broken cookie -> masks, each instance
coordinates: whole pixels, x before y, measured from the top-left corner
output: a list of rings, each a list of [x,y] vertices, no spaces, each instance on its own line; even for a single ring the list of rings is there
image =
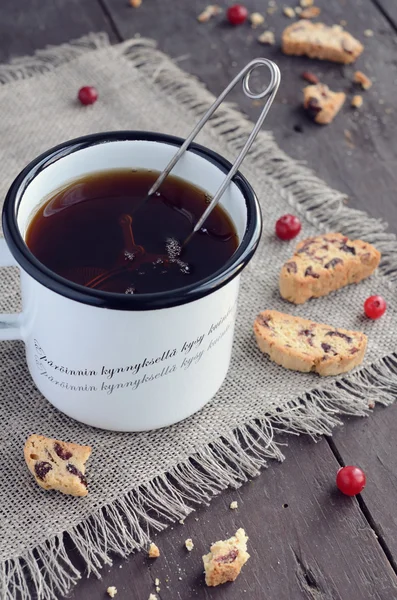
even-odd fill
[[[304,98],[304,108],[317,124],[330,124],[336,115],[344,104],[346,97],[345,93],[341,92],[332,92],[325,84],[317,83],[319,84],[310,85],[304,88],[303,92]]]
[[[34,434],[27,439],[24,449],[24,456],[28,467],[40,487],[47,490],[57,490],[65,494],[76,496],[84,496],[88,495],[87,481],[85,475],[85,464],[91,453],[91,447],[49,438]]]
[[[247,552],[247,542],[248,538],[245,533],[244,529],[240,528],[233,537],[224,541],[217,541],[211,546],[209,554],[203,556],[203,560],[205,572],[205,579],[207,586],[215,586],[230,581],[234,581],[240,573],[242,567],[247,561],[250,556]]]

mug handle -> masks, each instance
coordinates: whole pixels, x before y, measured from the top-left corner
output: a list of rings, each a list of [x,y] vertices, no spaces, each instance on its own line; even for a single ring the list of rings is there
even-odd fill
[[[0,314],[0,341],[7,340],[18,340],[22,339],[20,325],[20,314]],[[18,266],[7,245],[4,238],[0,238],[0,267]]]

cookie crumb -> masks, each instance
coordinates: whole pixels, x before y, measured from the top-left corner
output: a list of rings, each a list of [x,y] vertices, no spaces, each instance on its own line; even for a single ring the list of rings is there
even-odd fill
[[[315,18],[319,16],[321,12],[321,8],[314,6],[302,10],[302,12],[298,16],[302,19],[311,19]]]
[[[182,525],[186,524],[185,523],[185,519],[183,518],[179,520],[179,523]]]
[[[185,540],[185,545],[186,549],[190,552],[193,550],[194,546],[194,544],[191,538],[189,538]]]
[[[363,104],[363,99],[361,95],[354,95],[351,101],[351,105],[353,108],[360,109]]]
[[[179,580],[182,581],[182,577],[178,577]]]
[[[149,547],[149,549],[148,554],[149,558],[158,558],[160,555],[160,551],[156,544],[152,543],[151,543]]]
[[[108,593],[109,597],[114,598],[116,596],[117,592],[117,588],[114,586],[109,586],[107,589],[107,595]]]
[[[149,600],[158,600],[157,596],[156,595],[151,593],[148,599]]]
[[[130,6],[134,8],[137,8],[141,6],[142,2],[142,0],[130,0]]]
[[[160,581],[159,578],[155,578],[155,586],[159,586],[160,585]]]
[[[356,83],[360,84],[363,89],[367,90],[372,86],[372,82],[364,73],[360,71],[355,71],[353,79],[354,83]]]
[[[288,17],[289,18],[294,18],[295,16],[295,12],[293,8],[289,7],[284,7],[283,10],[284,15]]]
[[[255,28],[263,24],[265,20],[264,16],[258,12],[255,12],[250,15],[250,20],[252,28],[256,29]]]
[[[369,29],[365,29],[363,33],[365,37],[373,37],[374,35],[374,34],[373,30]]]
[[[215,16],[219,15],[222,11],[221,7],[217,5],[209,5],[197,16],[197,20],[201,23],[204,23],[209,21],[213,16]]]
[[[269,30],[265,31],[257,38],[258,42],[262,44],[273,45],[275,44],[275,36],[273,32]]]
[[[157,593],[159,593],[161,590],[159,586],[155,586],[157,587],[155,588]]]
[[[300,0],[300,6],[304,8],[307,8],[313,6],[314,2],[314,0]]]
[[[238,507],[238,502],[236,501],[232,501],[230,504],[229,508],[232,510],[236,510]]]

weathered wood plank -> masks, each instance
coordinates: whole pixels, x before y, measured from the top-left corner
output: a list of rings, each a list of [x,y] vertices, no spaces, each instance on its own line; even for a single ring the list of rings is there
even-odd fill
[[[342,0],[331,2],[320,0],[315,3],[322,8],[321,20],[329,24],[347,21],[347,29],[364,42],[366,49],[356,65],[376,81],[370,91],[364,93],[364,107],[355,113],[349,104],[353,91],[352,76],[356,66],[347,66],[282,55],[278,45],[274,47],[262,46],[256,41],[259,30],[252,30],[247,23],[239,27],[231,27],[221,19],[214,19],[205,24],[199,24],[195,17],[208,2],[177,2],[173,0],[144,0],[140,9],[132,9],[127,3],[116,0],[104,0],[122,36],[127,38],[137,34],[156,39],[160,48],[175,58],[186,56],[180,66],[198,77],[217,95],[241,67],[255,56],[261,55],[277,60],[282,72],[282,82],[280,92],[265,127],[272,130],[281,147],[292,156],[305,161],[329,184],[347,193],[350,197],[350,205],[363,208],[375,216],[390,219],[392,230],[397,231],[397,204],[394,199],[397,186],[397,125],[395,115],[395,83],[397,79],[395,32],[379,10],[368,0]],[[313,70],[331,89],[348,91],[349,98],[342,112],[330,126],[318,126],[308,120],[301,107],[301,88],[305,85],[300,76],[303,70]],[[292,22],[280,12],[282,3],[278,3],[279,9],[273,16],[266,15],[267,26],[274,30],[279,44],[282,29]],[[232,97],[253,120],[260,109],[242,97],[239,89]],[[251,10],[262,12],[267,5],[263,0],[245,0],[245,5]],[[366,38],[363,33],[367,28],[374,31],[374,38]],[[350,132],[353,144],[345,139],[345,130]],[[218,3],[225,7],[230,3],[223,0]]]
[[[355,499],[348,498],[335,491],[335,475],[339,465],[324,439],[316,445],[307,438],[292,438],[287,453],[287,460],[282,464],[275,463],[257,479],[250,482],[238,491],[229,491],[216,498],[208,508],[203,508],[188,518],[184,525],[177,524],[156,538],[162,554],[158,561],[149,561],[142,553],[121,564],[123,569],[118,569],[119,561],[111,570],[105,569],[102,581],[83,580],[72,594],[73,599],[93,600],[101,597],[108,585],[115,585],[119,591],[117,598],[135,598],[145,600],[154,592],[154,579],[158,577],[161,581],[159,599],[164,600],[209,600],[214,597],[214,590],[204,587],[201,555],[207,552],[211,542],[233,534],[242,525],[250,536],[249,547],[251,558],[235,583],[222,586],[215,591],[219,600],[240,600],[245,597],[272,600],[390,600],[397,597],[397,579]],[[196,546],[190,554],[184,547],[184,542],[190,536]],[[239,507],[235,512],[228,508],[233,499],[238,499]]]
[[[396,495],[397,485],[397,453],[396,449],[397,407],[396,404],[386,409],[381,407],[376,408],[370,419],[349,419],[344,426],[336,431],[332,440],[345,464],[351,464],[359,466],[365,471],[367,478],[367,486],[363,492],[362,497],[367,509],[370,513],[378,533],[392,554],[394,562],[397,563],[397,513],[394,500]]]
[[[161,578],[161,600],[187,600],[194,598],[211,599],[215,593],[203,588],[200,557],[213,539],[233,533],[239,525],[245,526],[250,536],[252,558],[237,582],[215,591],[219,599],[264,598],[268,600],[346,600],[390,600],[397,597],[395,576],[356,502],[330,492],[338,464],[324,442],[314,446],[310,441],[293,439],[287,454],[287,462],[270,469],[238,492],[227,492],[198,513],[199,522],[191,516],[183,527],[178,525],[158,537],[164,556],[153,564],[140,554],[104,573],[103,581],[83,580],[73,594],[72,598],[88,600],[104,597],[107,585],[116,585],[119,590],[118,598],[129,597],[145,600],[154,589],[154,577]],[[219,92],[239,67],[259,53],[280,62],[284,79],[279,98],[267,126],[273,129],[281,146],[292,155],[306,160],[327,182],[352,194],[351,203],[389,220],[397,231],[397,208],[394,198],[397,177],[394,167],[396,153],[394,116],[384,113],[395,77],[394,44],[391,28],[375,9],[359,2],[316,2],[324,8],[325,20],[330,23],[345,18],[351,31],[360,37],[365,28],[374,29],[375,38],[366,40],[367,52],[359,64],[371,76],[379,68],[376,85],[365,95],[366,109],[356,118],[347,107],[330,128],[320,128],[308,122],[299,107],[300,72],[309,68],[325,75],[323,80],[336,88],[347,89],[353,69],[284,56],[276,49],[256,45],[256,34],[247,27],[235,29],[215,23],[198,26],[195,16],[208,2],[188,3],[178,0],[143,0],[142,8],[135,11],[123,0],[105,0],[112,17],[125,38],[137,33],[159,40],[160,47],[175,57],[190,54],[180,65],[203,79],[214,93]],[[80,0],[55,0],[51,3],[2,0],[0,26],[0,60],[31,52],[49,43],[58,44],[91,31],[106,30],[112,35],[113,28],[97,3]],[[375,521],[381,528],[394,512],[393,506],[385,503],[381,490],[394,491],[391,473],[396,472],[391,444],[381,452],[384,468],[375,472],[363,448],[382,439],[392,439],[394,419],[389,408],[374,440],[371,421],[358,420],[345,426],[343,439],[348,438],[352,427],[369,424],[355,449],[341,445],[338,432],[335,439],[346,461],[360,463],[380,491],[376,496],[369,484],[363,497],[372,511],[376,502]],[[279,13],[267,22],[278,34],[289,21]],[[235,98],[253,119],[258,108],[242,101],[240,93]],[[192,536],[197,546],[190,556],[184,551],[183,540]],[[245,0],[250,9],[263,10],[263,0]],[[229,501],[239,498],[240,508],[236,514],[228,509]],[[351,131],[355,147],[351,148],[344,140],[344,129]],[[383,529],[387,541],[394,533],[394,516],[389,529]],[[297,124],[304,132],[295,131]]]
[[[16,56],[31,55],[36,50],[51,44],[57,45],[82,36],[91,32],[106,31],[113,42],[118,40],[109,21],[98,3],[91,0],[51,0],[51,2],[44,2],[40,0],[23,0],[16,2],[12,0],[1,0],[0,15],[0,62],[6,62]]]
[[[393,26],[397,31],[397,3],[393,0],[372,0],[375,4],[385,15],[390,21]]]

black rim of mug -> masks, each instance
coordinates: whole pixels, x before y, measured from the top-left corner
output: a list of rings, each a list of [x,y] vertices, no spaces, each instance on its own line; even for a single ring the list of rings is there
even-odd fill
[[[13,182],[8,192],[4,203],[2,220],[4,235],[9,248],[20,267],[41,284],[60,295],[81,303],[98,307],[121,310],[148,310],[168,308],[197,300],[221,288],[239,274],[251,259],[258,245],[262,229],[262,220],[258,200],[250,184],[239,171],[232,181],[240,190],[245,200],[247,212],[247,225],[242,239],[236,251],[223,267],[207,278],[187,286],[164,292],[145,294],[129,295],[92,289],[74,283],[56,274],[39,261],[30,251],[20,233],[17,221],[18,208],[24,192],[33,179],[47,167],[55,162],[72,153],[94,145],[118,141],[146,141],[164,143],[178,147],[185,141],[179,137],[151,132],[135,131],[117,131],[93,134],[70,140],[50,149],[35,159],[23,169]],[[225,174],[231,169],[231,163],[217,153],[193,142],[188,150],[215,164]]]

